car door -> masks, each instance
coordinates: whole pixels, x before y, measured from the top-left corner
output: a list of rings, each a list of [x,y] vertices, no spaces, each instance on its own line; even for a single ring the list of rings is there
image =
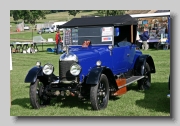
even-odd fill
[[[127,60],[126,62],[127,58],[127,50],[126,52],[127,47],[124,42],[119,42],[118,45],[113,48],[112,53],[112,60],[113,68],[113,72],[117,74],[120,73],[126,72],[127,70],[126,71],[127,63],[126,65]]]
[[[134,63],[135,52],[136,46],[130,42],[126,42],[125,45],[126,50],[125,48],[126,51],[125,54],[126,52],[125,56],[126,55],[125,61],[126,65],[126,68],[125,68],[127,71],[131,69],[132,69],[133,61]]]
[[[133,62],[135,54],[135,48],[137,47],[130,42],[126,41],[121,41],[123,42],[119,42],[117,47],[116,45],[113,50],[113,56],[112,54],[113,64],[113,71],[116,73],[123,73],[129,71],[131,69],[132,69]]]

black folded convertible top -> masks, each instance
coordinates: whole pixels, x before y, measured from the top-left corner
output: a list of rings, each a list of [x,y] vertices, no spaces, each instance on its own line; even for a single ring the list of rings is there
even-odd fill
[[[111,16],[101,17],[97,17],[81,18],[74,18],[66,23],[60,26],[60,28],[65,28],[76,27],[91,26],[109,26],[107,25],[114,26],[130,25],[137,25],[137,20],[131,17],[130,15],[126,14],[127,15],[115,16]]]

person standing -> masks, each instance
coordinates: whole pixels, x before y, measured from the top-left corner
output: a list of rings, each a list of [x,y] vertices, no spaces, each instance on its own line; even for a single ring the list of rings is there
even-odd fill
[[[62,48],[61,50],[62,46],[61,48],[62,44],[60,33],[58,29],[57,32],[55,36],[56,46],[56,54],[59,54],[59,52],[62,52]]]
[[[149,39],[148,29],[146,28],[144,28],[144,30],[143,34],[140,35],[140,39],[142,40],[142,45],[143,43],[142,48],[143,50],[147,50],[148,48],[147,40]]]

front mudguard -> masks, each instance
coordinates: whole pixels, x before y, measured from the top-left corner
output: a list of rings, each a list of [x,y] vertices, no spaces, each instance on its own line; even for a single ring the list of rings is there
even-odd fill
[[[150,71],[148,72],[153,73],[157,72],[156,71],[153,59],[152,58],[150,55],[142,55],[137,58],[134,68],[136,77],[137,76],[141,76],[139,75],[143,76],[144,74],[144,70],[146,62],[148,63],[150,67]]]
[[[91,69],[91,70],[88,75],[86,80],[86,84],[98,84],[99,82],[100,77],[102,72],[104,68],[102,67],[98,67]]]
[[[25,78],[25,83],[34,83],[36,80],[38,76],[43,76],[42,67],[33,67],[32,70],[31,68]]]
[[[112,72],[109,68],[105,67],[94,67],[96,68],[92,68],[90,72],[88,73],[87,78],[85,82],[87,84],[99,84],[99,79],[100,81],[101,74],[105,74],[107,77],[110,85],[116,88],[118,88],[116,82],[115,83],[115,78]]]

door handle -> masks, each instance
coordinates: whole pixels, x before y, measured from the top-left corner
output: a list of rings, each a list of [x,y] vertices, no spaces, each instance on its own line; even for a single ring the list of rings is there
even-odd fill
[[[130,55],[131,54],[127,54],[128,58]]]

